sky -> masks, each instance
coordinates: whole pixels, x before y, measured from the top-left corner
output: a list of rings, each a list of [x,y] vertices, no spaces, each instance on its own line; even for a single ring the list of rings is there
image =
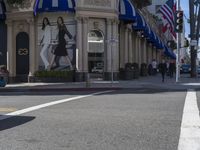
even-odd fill
[[[182,10],[183,8],[184,14],[188,20],[189,18],[189,0],[180,0],[181,6]],[[189,32],[190,34],[190,29],[189,22],[188,24],[186,18],[185,21],[185,28],[186,32],[185,36],[188,37]]]

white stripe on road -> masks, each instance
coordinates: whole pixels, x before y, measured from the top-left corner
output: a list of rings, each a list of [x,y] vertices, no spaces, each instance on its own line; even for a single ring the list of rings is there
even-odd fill
[[[182,120],[180,137],[179,141],[178,150],[200,150],[200,122],[199,111],[197,103],[197,99],[196,92],[193,90],[189,90],[187,93],[185,101],[185,105],[184,107]]]
[[[17,116],[30,112],[40,109],[51,106],[67,102],[75,100],[84,98],[94,96],[96,95],[110,93],[114,91],[115,90],[111,90],[109,91],[105,91],[94,93],[87,95],[74,97],[66,99],[64,99],[60,100],[47,103],[31,107],[20,110],[10,113],[6,114],[2,116],[0,116],[0,121],[3,120],[16,116]]]

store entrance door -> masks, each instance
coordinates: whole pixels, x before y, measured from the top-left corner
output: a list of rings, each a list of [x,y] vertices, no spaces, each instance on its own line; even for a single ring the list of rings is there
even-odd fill
[[[102,32],[98,30],[91,30],[88,35],[89,50],[88,55],[88,63],[90,76],[93,78],[103,78],[104,68],[104,37]]]
[[[18,81],[25,82],[27,81],[29,72],[29,36],[28,34],[24,32],[20,32],[16,37],[16,76]]]

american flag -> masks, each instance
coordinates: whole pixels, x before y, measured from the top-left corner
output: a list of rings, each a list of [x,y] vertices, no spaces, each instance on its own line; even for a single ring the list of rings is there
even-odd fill
[[[174,0],[167,0],[167,2],[163,5],[160,7],[159,11],[161,12],[163,21],[163,32],[164,32],[168,31],[166,30],[169,29],[172,35],[176,38],[176,34],[174,30],[174,16],[176,9],[176,3],[174,3]]]

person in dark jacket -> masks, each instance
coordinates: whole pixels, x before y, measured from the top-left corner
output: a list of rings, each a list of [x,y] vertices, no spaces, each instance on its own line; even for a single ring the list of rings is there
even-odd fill
[[[171,59],[169,66],[169,74],[170,78],[173,78],[173,76],[175,69],[175,64]]]
[[[162,60],[162,63],[159,64],[159,72],[161,73],[162,77],[162,82],[164,82],[166,71],[167,73],[167,65],[165,61],[166,60]]]

